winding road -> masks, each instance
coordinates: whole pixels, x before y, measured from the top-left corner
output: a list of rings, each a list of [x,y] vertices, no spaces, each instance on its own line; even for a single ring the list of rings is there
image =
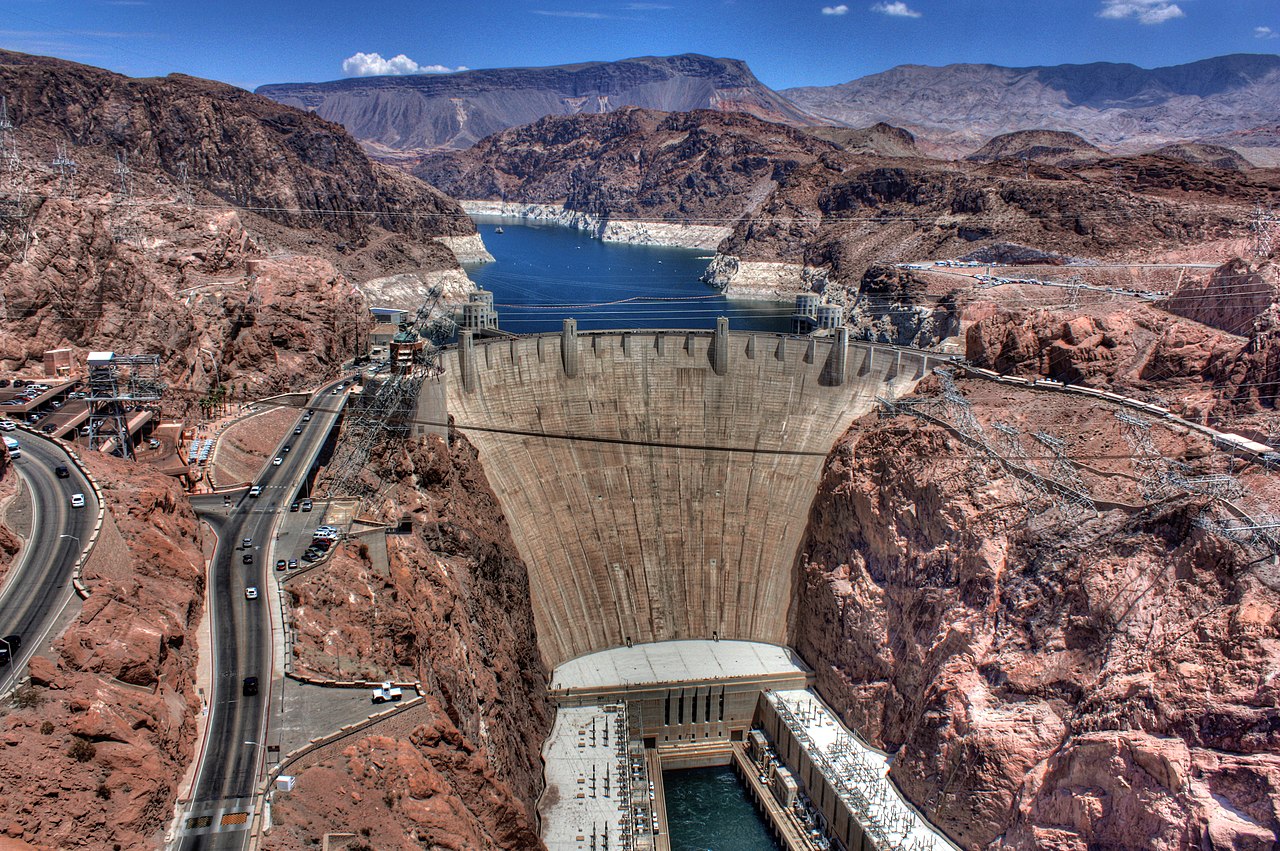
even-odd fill
[[[32,503],[31,535],[0,589],[0,636],[19,635],[22,643],[10,665],[0,670],[0,692],[7,692],[17,682],[29,659],[45,640],[66,605],[74,595],[72,575],[83,546],[89,539],[97,518],[98,506],[92,487],[64,450],[52,442],[28,432],[6,433],[20,442],[21,456],[13,460],[13,467],[26,484]],[[72,494],[84,494],[85,506],[74,509],[70,503]],[[70,475],[66,478],[57,478],[54,468],[65,464]]]
[[[208,573],[214,678],[204,745],[198,764],[193,794],[180,823],[174,845],[183,849],[241,849],[249,843],[255,812],[257,786],[265,755],[263,746],[272,691],[279,687],[273,670],[271,610],[266,589],[272,568],[271,545],[280,514],[286,511],[314,467],[347,398],[336,381],[320,389],[307,404],[314,413],[310,422],[303,422],[301,414],[294,427],[303,429],[299,435],[290,429],[277,453],[283,460],[279,467],[267,464],[255,483],[263,488],[260,497],[253,498],[243,489],[228,497],[218,493],[192,498],[197,514],[211,526],[218,538]],[[244,678],[257,677],[258,693],[245,695]],[[260,589],[259,599],[246,600],[245,589],[250,585]],[[244,564],[245,554],[253,555],[252,564]],[[253,542],[247,550],[242,543],[246,537]],[[284,444],[290,445],[290,452],[281,451]]]

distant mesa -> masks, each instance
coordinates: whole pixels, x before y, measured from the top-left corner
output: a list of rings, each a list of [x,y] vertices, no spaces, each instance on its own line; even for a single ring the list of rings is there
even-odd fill
[[[1194,164],[1235,171],[1244,171],[1254,166],[1251,162],[1234,149],[1219,145],[1200,143],[1183,142],[1164,146],[1152,152],[1152,155],[1180,160]]]
[[[303,108],[344,126],[376,155],[399,159],[432,150],[466,148],[489,135],[548,116],[611,112],[626,105],[675,112],[703,109],[747,113],[766,120],[797,125],[815,124],[819,121],[758,81],[744,61],[687,54],[670,57],[642,57],[613,62],[595,62],[549,67],[475,70],[440,76],[397,76],[354,78],[321,83],[272,84],[260,87],[257,92],[285,104]]]
[[[1023,130],[997,136],[964,159],[973,162],[984,163],[1016,159],[1058,166],[1076,164],[1106,157],[1106,152],[1074,133],[1055,130]]]
[[[924,155],[917,145],[915,135],[904,129],[882,122],[878,122],[872,126],[858,129],[835,127],[816,127],[808,131],[813,135],[833,143],[851,153],[893,157],[915,157]]]

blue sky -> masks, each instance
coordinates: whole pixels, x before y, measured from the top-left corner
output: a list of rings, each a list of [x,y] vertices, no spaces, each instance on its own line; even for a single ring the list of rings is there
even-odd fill
[[[527,66],[692,52],[745,59],[763,82],[775,88],[838,83],[905,63],[938,65],[964,61],[1019,65],[1120,61],[1148,67],[1181,63],[1226,53],[1280,51],[1280,2],[1276,0],[837,0],[817,3],[794,0],[499,0],[390,0],[360,3],[325,0],[0,0],[0,47],[67,58],[141,77],[178,71],[251,88],[262,83],[328,80],[385,67],[380,63],[403,55],[396,69]]]

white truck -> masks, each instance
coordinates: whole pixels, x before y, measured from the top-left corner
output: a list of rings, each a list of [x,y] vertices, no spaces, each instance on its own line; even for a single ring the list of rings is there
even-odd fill
[[[401,687],[395,686],[390,682],[383,682],[377,688],[373,689],[372,696],[372,701],[375,705],[390,701],[401,701],[403,696]]]
[[[5,436],[3,439],[6,448],[11,458],[21,457],[21,448],[19,442],[15,439]]]

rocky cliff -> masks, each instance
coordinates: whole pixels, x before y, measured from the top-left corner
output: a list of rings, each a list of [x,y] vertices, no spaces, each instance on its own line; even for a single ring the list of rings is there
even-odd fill
[[[212,383],[206,372],[269,390],[302,372],[323,372],[354,352],[362,332],[360,283],[400,271],[425,277],[459,272],[451,248],[435,239],[474,236],[474,227],[454,202],[405,174],[371,163],[341,127],[229,86],[180,76],[139,81],[73,63],[4,52],[0,54],[0,88],[5,91],[21,166],[0,193],[9,215],[0,220],[0,279],[9,323],[21,323],[25,333],[0,336],[4,367],[20,368],[55,346],[155,351],[167,356],[171,380],[203,389]],[[60,144],[78,167],[69,181],[43,164]]]
[[[1082,484],[1099,502],[1096,511],[1063,507],[947,429],[906,416],[857,424],[833,451],[814,504],[800,568],[795,646],[817,672],[819,691],[863,737],[894,754],[891,775],[910,799],[965,849],[1272,848],[1280,835],[1280,774],[1275,727],[1274,659],[1280,632],[1280,579],[1270,561],[1193,523],[1212,500],[1184,493],[1146,501],[1120,427],[1110,407],[961,380],[960,389],[994,445],[997,419],[1017,429],[1027,469],[1052,478],[1052,461],[1030,434],[1042,430],[1065,439]],[[1150,434],[1161,451],[1207,474],[1221,469],[1202,440],[1154,425]],[[1256,470],[1245,470],[1250,489],[1264,484]]]
[[[551,711],[545,690],[548,673],[537,651],[526,571],[470,443],[454,434],[451,449],[438,439],[397,452],[391,461],[395,486],[378,506],[394,521],[404,512],[411,519],[412,533],[386,536],[387,564],[371,558],[369,543],[351,543],[328,564],[287,584],[296,630],[293,646],[296,668],[311,675],[336,679],[392,677],[422,682],[427,709],[396,733],[377,727],[299,775],[297,792],[278,802],[269,848],[303,848],[337,825],[368,825],[372,847],[392,847],[409,834],[435,848],[538,848],[534,803],[542,787],[540,745],[550,729]],[[336,793],[339,786],[360,796]]]
[[[1103,63],[1016,68],[971,64],[931,67],[906,65],[834,86],[784,89],[781,93],[808,111],[849,126],[864,126],[882,121],[907,128],[940,151],[955,154],[972,150],[991,137],[1014,130],[1048,129],[1076,132],[1107,148],[1129,152],[1148,150],[1170,142],[1216,137],[1273,125],[1280,106],[1280,56],[1238,54],[1149,70],[1127,64]],[[1275,141],[1238,137],[1226,143],[1271,145]]]
[[[1022,130],[994,137],[976,151],[964,158],[973,162],[991,162],[1003,159],[1041,162],[1059,166],[1106,157],[1106,153],[1077,134],[1063,131],[1035,130]]]
[[[275,84],[260,87],[257,91],[280,102],[314,112],[345,127],[373,151],[397,157],[444,148],[464,148],[508,128],[528,124],[546,116],[604,113],[630,106],[669,111],[708,109],[748,113],[767,120],[799,124],[813,123],[813,118],[759,82],[743,61],[687,54],[669,57],[643,57],[612,62],[592,62],[561,66],[464,71],[456,74],[348,79],[322,83]]]
[[[107,495],[108,519],[83,576],[92,593],[64,634],[56,640],[53,658],[34,657],[30,665],[31,687],[20,691],[13,708],[0,722],[0,780],[10,792],[4,832],[39,847],[104,849],[158,847],[172,812],[178,785],[193,756],[199,702],[195,682],[197,649],[192,637],[203,607],[204,567],[196,518],[175,481],[133,465],[95,454],[86,459]]]

